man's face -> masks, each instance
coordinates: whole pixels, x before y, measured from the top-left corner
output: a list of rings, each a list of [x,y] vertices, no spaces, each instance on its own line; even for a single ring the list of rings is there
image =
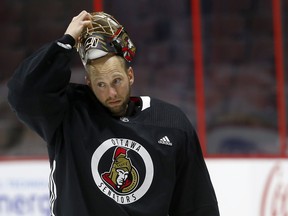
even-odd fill
[[[129,174],[129,172],[127,171],[125,171],[121,169],[117,169],[116,171],[118,175],[116,181],[117,181],[117,185],[122,186],[127,179]]]
[[[132,68],[126,69],[125,68],[124,60],[117,56],[107,56],[96,60],[92,62],[90,66],[87,67],[88,75],[86,79],[88,84],[91,88],[98,99],[105,107],[109,109],[113,116],[122,116],[125,114],[130,96],[131,86],[134,81],[134,74]]]

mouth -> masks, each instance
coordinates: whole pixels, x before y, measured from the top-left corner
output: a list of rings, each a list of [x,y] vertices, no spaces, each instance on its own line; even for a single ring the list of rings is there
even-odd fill
[[[112,100],[110,101],[109,101],[106,103],[110,106],[116,106],[121,104],[121,100]]]
[[[114,117],[115,116],[121,116],[125,114],[126,112],[127,106],[123,100],[121,99],[113,99],[106,101],[106,108],[108,108]]]

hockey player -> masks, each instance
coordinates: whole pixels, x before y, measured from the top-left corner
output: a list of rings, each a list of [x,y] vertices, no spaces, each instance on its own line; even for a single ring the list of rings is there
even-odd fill
[[[47,143],[51,171],[49,184],[50,190],[51,215],[56,216],[191,216],[218,216],[219,212],[215,193],[202,154],[195,130],[184,114],[177,107],[150,97],[131,97],[130,90],[134,80],[134,70],[126,64],[133,60],[136,49],[124,28],[110,15],[100,12],[91,14],[83,10],[79,15],[75,16],[69,25],[63,37],[43,47],[28,58],[20,65],[8,83],[9,93],[8,99],[11,106],[21,120],[40,135]],[[69,83],[71,73],[69,63],[72,57],[73,47],[77,48],[86,71],[86,85]]]

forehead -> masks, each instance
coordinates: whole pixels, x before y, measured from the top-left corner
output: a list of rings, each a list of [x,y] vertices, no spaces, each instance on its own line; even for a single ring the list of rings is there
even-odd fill
[[[126,73],[125,68],[125,64],[121,58],[122,57],[116,56],[108,56],[95,60],[91,61],[89,65],[87,67],[87,72],[88,72],[90,76],[96,77],[100,76],[104,76],[117,73],[124,74]]]

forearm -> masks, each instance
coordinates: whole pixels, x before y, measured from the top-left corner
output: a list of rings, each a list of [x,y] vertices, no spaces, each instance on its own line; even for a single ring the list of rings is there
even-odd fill
[[[71,72],[69,66],[72,54],[72,48],[84,28],[91,26],[90,14],[83,10],[78,16],[74,17],[65,32],[65,34],[61,39],[43,47],[28,58],[18,67],[13,76],[8,83],[8,100],[13,110],[17,113],[18,117],[47,141],[53,139],[53,135],[61,124],[62,121],[69,107],[69,101],[66,92],[66,90],[70,80]]]
[[[52,131],[58,126],[68,106],[68,101],[66,97],[65,91],[70,79],[71,72],[69,67],[69,63],[72,55],[72,50],[66,49],[62,47],[56,41],[43,47],[25,60],[23,62],[17,69],[8,83],[8,100],[13,110],[17,113],[18,117],[33,129],[39,133],[42,137],[46,137],[45,132],[46,128],[48,128]]]
[[[70,49],[66,49],[58,45],[58,40],[43,47],[22,62],[15,72],[11,79],[8,82],[9,95],[8,98],[9,102],[16,110],[19,99],[21,103],[21,98],[30,98],[35,99],[46,95],[53,94],[56,96],[59,92],[63,91],[68,84],[70,79],[71,73],[69,66],[70,58],[71,60],[72,50]],[[65,43],[62,41],[68,38],[69,43],[69,36],[64,37],[59,40],[63,43]],[[70,38],[70,43],[75,43]]]
[[[42,99],[42,96],[63,95],[63,91],[69,82],[71,73],[69,67],[69,62],[71,57],[72,49],[76,41],[85,27],[91,26],[91,15],[85,11],[82,11],[79,15],[74,17],[68,26],[63,37],[59,40],[54,42],[49,45],[44,47],[23,62],[18,68],[13,76],[8,83],[9,92],[8,101],[14,109],[19,111],[20,107],[25,104],[22,98],[25,98],[26,102],[29,97]]]

